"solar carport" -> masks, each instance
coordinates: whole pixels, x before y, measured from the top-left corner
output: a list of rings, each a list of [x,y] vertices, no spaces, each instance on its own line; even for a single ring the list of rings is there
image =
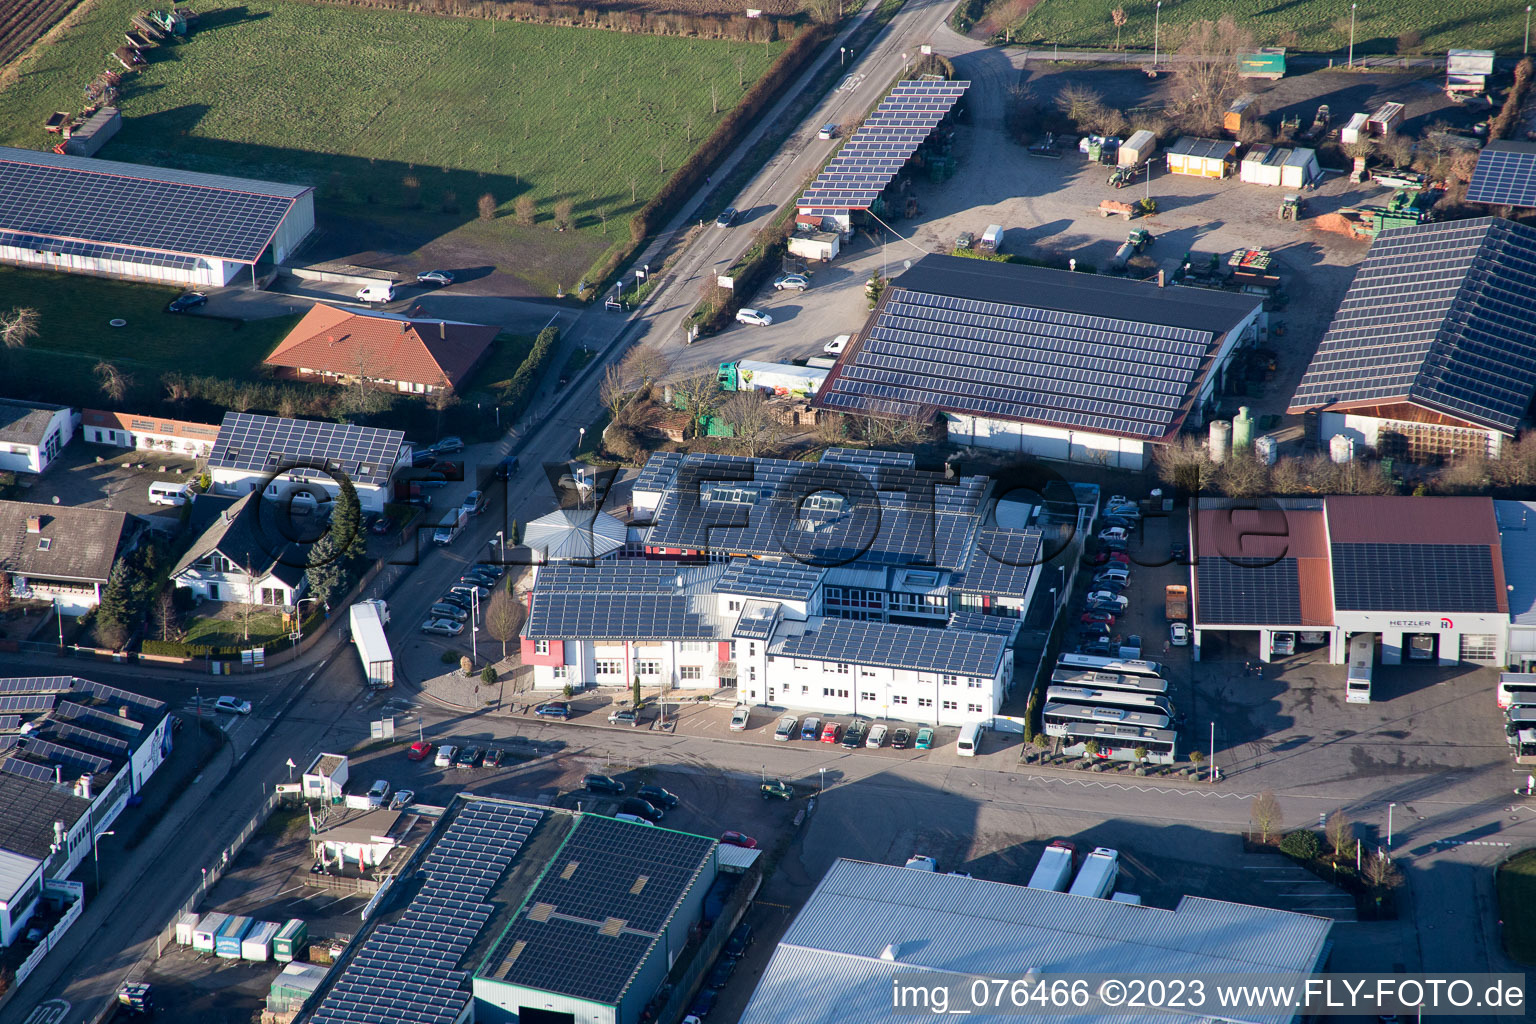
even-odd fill
[[[246,268],[255,280],[258,266],[284,262],[314,228],[313,188],[4,147],[0,147],[0,261],[64,271],[204,286],[227,286]]]

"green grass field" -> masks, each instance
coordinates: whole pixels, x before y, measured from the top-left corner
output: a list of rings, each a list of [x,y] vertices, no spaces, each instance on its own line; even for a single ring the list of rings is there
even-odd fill
[[[538,292],[576,285],[576,275],[629,230],[627,223],[787,45],[694,40],[330,6],[288,0],[252,0],[237,6],[205,11],[195,32],[182,44],[150,50],[150,66],[126,79],[121,102],[125,124],[100,157],[311,184],[319,188],[319,208],[379,230],[356,241],[359,247],[405,252],[461,228],[470,230],[465,246],[507,250],[503,268],[524,276]],[[76,26],[28,59],[0,97],[0,144],[42,149],[55,139],[40,128],[50,112],[81,107],[83,86],[104,67],[141,0],[97,0]],[[524,195],[536,200],[540,222],[532,229],[514,224],[514,202]],[[555,235],[551,223],[557,201],[573,204],[577,231]],[[492,224],[476,223],[478,199],[493,195],[499,214]]]
[[[0,313],[21,305],[37,308],[41,316],[38,335],[22,349],[4,353],[4,380],[0,382],[0,392],[14,397],[43,397],[57,402],[104,402],[91,371],[98,361],[106,359],[133,376],[138,387],[157,397],[161,394],[160,375],[168,371],[242,379],[259,376],[256,367],[298,320],[297,316],[245,322],[165,313],[163,308],[181,289],[0,266]],[[111,327],[111,319],[127,320],[125,327]]]
[[[1403,0],[1397,3],[1360,3],[1356,11],[1355,54],[1396,54],[1399,35],[1411,29],[1421,34],[1423,52],[1441,52],[1451,48],[1495,49],[1502,55],[1518,55],[1522,49],[1525,20],[1524,4],[1502,3],[1491,0]],[[1159,44],[1168,50],[1177,46],[1181,26],[1199,19],[1215,19],[1226,13],[1254,32],[1258,45],[1282,45],[1312,52],[1344,52],[1348,45],[1349,3],[1342,0],[1175,0],[1162,4]],[[1012,23],[1013,42],[1103,47],[1114,46],[1116,36],[1112,10],[1122,8],[1128,17],[1120,36],[1122,46],[1151,50],[1154,40],[1154,5],[1148,0],[1039,0],[1021,20]],[[992,12],[1006,18],[1004,0]]]

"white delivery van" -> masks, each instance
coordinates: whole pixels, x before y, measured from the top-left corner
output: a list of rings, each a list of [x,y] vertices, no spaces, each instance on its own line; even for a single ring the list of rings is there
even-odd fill
[[[462,507],[451,510],[445,514],[434,533],[434,543],[444,546],[451,544],[462,531],[468,520],[468,515]]]
[[[392,302],[396,297],[396,286],[391,282],[381,282],[366,285],[357,291],[356,296],[361,301],[373,303]]]
[[[194,500],[194,494],[191,484],[186,482],[158,481],[149,485],[148,490],[148,499],[151,504],[177,506],[188,503]]]
[[[962,727],[957,741],[957,751],[960,756],[975,756],[979,751],[982,736],[986,727],[983,722],[969,722]]]

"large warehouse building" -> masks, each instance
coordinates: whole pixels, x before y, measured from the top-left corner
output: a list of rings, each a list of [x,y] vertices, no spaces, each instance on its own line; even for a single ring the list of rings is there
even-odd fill
[[[1221,386],[1225,368],[1239,346],[1255,341],[1263,313],[1261,301],[1253,296],[931,254],[889,283],[861,332],[840,357],[813,403],[834,412],[945,423],[951,442],[1120,468],[1141,469],[1150,461],[1149,445],[1170,441],[1187,421],[1203,422]]]
[[[1133,1012],[1130,1008],[1086,1017],[1010,1006],[994,1014],[950,1001],[947,1015],[928,1009],[893,1010],[893,984],[942,984],[965,997],[973,978],[1112,975],[1120,978],[1187,977],[1239,974],[1306,974],[1323,970],[1331,947],[1329,918],[1186,896],[1174,910],[909,868],[840,859],[833,864],[778,943],[739,1024],[886,1024],[893,1021],[963,1015],[965,1020],[1025,1024],[1087,1019],[1125,1023],[1211,1020],[1210,1010]],[[1294,1010],[1244,1013],[1237,1020],[1282,1024],[1297,1019]]]
[[[1373,634],[1381,664],[1420,660],[1491,665],[1504,664],[1510,622],[1500,530],[1493,503],[1488,498],[1334,497],[1284,502],[1262,510],[1203,506],[1192,525],[1191,549],[1198,556],[1193,571],[1193,645],[1197,660],[1212,632],[1257,632],[1260,657],[1269,661],[1275,632],[1293,632],[1328,644],[1331,664],[1344,664],[1351,636]]]
[[[313,188],[4,147],[0,147],[0,262],[64,271],[196,286],[230,285],[246,269],[254,282],[261,270],[285,261],[314,229]]]
[[[1502,219],[1482,218],[1404,227],[1386,232],[1374,241],[1293,397],[1290,413],[1317,411],[1319,440],[1326,445],[1339,434],[1391,458],[1428,459],[1478,453],[1495,457],[1526,420],[1536,389],[1536,228]]]

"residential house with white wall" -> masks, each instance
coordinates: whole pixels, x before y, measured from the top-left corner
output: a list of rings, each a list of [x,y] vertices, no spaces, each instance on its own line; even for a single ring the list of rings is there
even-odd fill
[[[42,474],[74,436],[75,423],[73,411],[65,406],[0,399],[0,470],[21,473]]]

